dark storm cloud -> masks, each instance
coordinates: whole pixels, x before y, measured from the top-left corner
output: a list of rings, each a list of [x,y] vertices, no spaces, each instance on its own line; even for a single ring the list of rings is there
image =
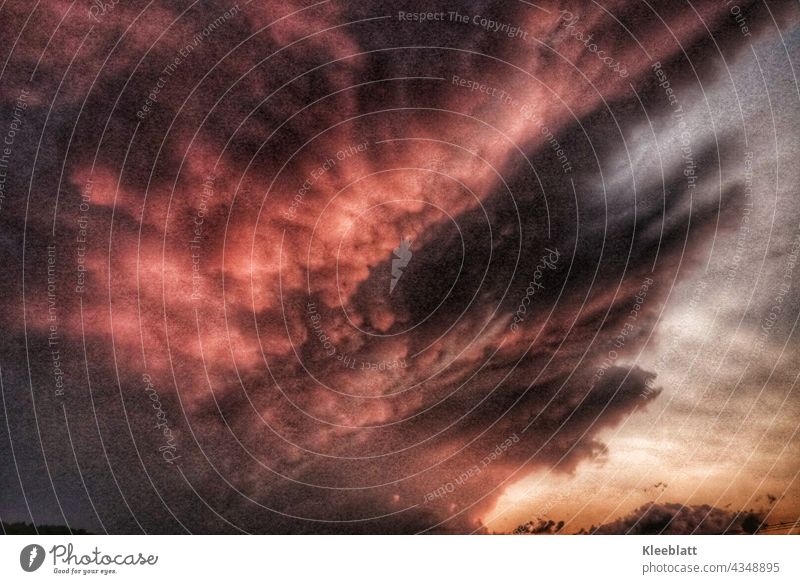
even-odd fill
[[[689,181],[679,154],[665,164],[662,185],[657,139],[640,131],[652,121],[663,141],[673,125],[671,105],[639,48],[613,21],[576,3],[570,9],[630,73],[623,80],[570,38],[558,13],[488,2],[469,5],[471,11],[515,23],[562,51],[582,72],[542,45],[516,43],[472,24],[419,26],[386,19],[340,27],[349,21],[433,8],[429,2],[377,8],[371,3],[313,8],[276,23],[225,56],[253,32],[303,5],[248,5],[195,46],[169,76],[162,72],[196,34],[231,7],[220,3],[191,10],[157,41],[178,10],[151,9],[134,22],[139,10],[119,3],[96,27],[56,97],[56,89],[90,23],[84,14],[69,13],[31,83],[27,81],[65,7],[45,2],[39,27],[26,30],[3,83],[3,104],[12,104],[20,85],[35,87],[0,217],[7,276],[2,282],[2,376],[14,446],[3,442],[3,467],[20,466],[22,479],[4,472],[1,510],[20,515],[27,496],[34,520],[127,532],[399,532],[476,530],[504,487],[538,467],[571,472],[606,449],[597,433],[616,426],[662,393],[653,373],[630,363],[652,332],[671,283],[684,277],[715,230],[731,228],[730,208],[741,204],[741,187],[726,186],[720,203],[715,168],[737,152],[733,138],[713,137],[710,122],[691,120],[691,162],[698,175]],[[660,63],[687,107],[699,84],[676,41],[641,8],[609,4]],[[719,78],[718,61],[693,10],[659,2],[704,85]],[[67,389],[63,400],[53,393],[47,255],[48,245],[58,246],[57,323]],[[735,56],[734,27],[717,1],[697,6],[728,58]],[[86,291],[75,295],[82,199],[91,178]],[[451,81],[453,74],[505,90],[516,102],[481,97]],[[390,294],[393,252],[403,237],[411,237],[413,256]],[[28,8],[14,6],[0,27],[20,31]],[[190,250],[198,218],[203,218],[199,277]],[[674,510],[674,524],[688,529],[696,510]],[[640,511],[653,526],[672,508]],[[763,9],[747,11],[754,26],[766,19]],[[697,525],[723,524],[714,511]],[[410,45],[448,48],[376,50]],[[60,194],[53,238],[54,193]]]

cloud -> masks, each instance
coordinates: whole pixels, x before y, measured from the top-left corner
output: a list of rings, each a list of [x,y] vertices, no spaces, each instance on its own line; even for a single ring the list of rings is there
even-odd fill
[[[35,68],[35,90],[14,148],[0,220],[7,277],[0,282],[4,389],[24,480],[3,479],[2,509],[20,514],[27,496],[33,499],[32,520],[54,517],[95,531],[146,532],[467,532],[484,529],[484,517],[505,487],[539,468],[570,472],[607,449],[600,435],[669,391],[634,359],[652,334],[673,283],[690,274],[718,230],[731,229],[731,211],[744,197],[741,187],[714,183],[716,167],[737,157],[735,140],[712,135],[709,120],[692,122],[692,158],[698,180],[687,181],[685,161],[675,149],[661,176],[659,140],[641,130],[652,121],[660,138],[674,140],[669,103],[637,46],[617,23],[576,3],[571,8],[630,75],[619,79],[565,33],[558,15],[480,3],[471,8],[518,24],[543,42],[522,47],[474,25],[418,26],[386,19],[344,24],[391,14],[366,5],[312,8],[299,4],[249,5],[205,38],[202,30],[229,7],[218,2],[182,16],[169,8],[138,12],[121,4],[104,16],[72,63],[91,22],[71,11],[56,32],[64,7],[55,1],[42,3],[42,26],[56,35],[45,53],[42,32],[22,28],[28,13],[13,6],[0,31],[23,31],[1,99],[10,105]],[[687,109],[700,84],[688,74],[687,47],[701,82],[713,84],[719,72],[706,47],[704,24],[726,37],[734,28],[719,3],[709,2],[673,13],[673,31],[640,23],[641,7],[619,3],[612,6],[669,74]],[[391,288],[393,252],[408,237],[413,256]],[[453,83],[453,74],[502,90],[511,101]],[[63,396],[53,391],[54,333],[67,390]],[[175,464],[161,456],[167,428],[178,444]],[[151,379],[162,407],[156,411],[144,389]],[[665,510],[647,512],[647,526],[667,516]],[[674,511],[676,525],[692,525],[686,511]],[[715,510],[700,526],[723,524]],[[719,43],[734,56],[733,41]],[[753,22],[766,17],[753,6]]]

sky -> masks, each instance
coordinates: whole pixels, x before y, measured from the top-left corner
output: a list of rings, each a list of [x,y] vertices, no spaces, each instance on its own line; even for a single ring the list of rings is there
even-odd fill
[[[0,240],[0,382],[0,520],[112,533],[731,533],[782,529],[800,518],[798,360],[800,209],[797,203],[800,96],[797,80],[800,10],[789,2],[268,2],[84,3],[47,0],[34,4],[12,1],[0,5]]]

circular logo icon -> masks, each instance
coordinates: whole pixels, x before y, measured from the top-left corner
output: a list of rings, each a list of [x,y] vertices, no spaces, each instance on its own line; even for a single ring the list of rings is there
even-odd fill
[[[30,544],[23,548],[20,554],[20,564],[23,570],[27,572],[32,572],[41,567],[45,559],[45,551],[43,547],[37,544]]]

